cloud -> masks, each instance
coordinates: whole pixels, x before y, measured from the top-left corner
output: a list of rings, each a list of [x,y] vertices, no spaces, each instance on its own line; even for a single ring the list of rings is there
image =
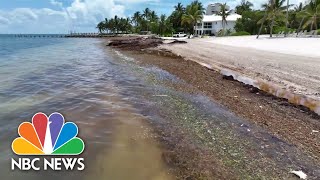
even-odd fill
[[[10,23],[10,21],[6,18],[0,16],[0,27],[2,25],[6,25]]]
[[[50,2],[52,5],[62,7],[63,5],[63,3],[55,0],[50,0]]]
[[[126,4],[130,4],[143,3],[159,2],[161,1],[159,0],[115,0],[116,3]]]
[[[62,8],[59,10],[55,10],[47,8],[34,9],[32,8],[18,8],[11,10],[0,10],[0,22],[3,22],[0,29],[0,33],[66,33],[71,30],[92,32],[95,31],[95,27],[97,23],[105,18],[109,18],[115,15],[124,16],[125,6],[123,5],[116,4],[114,0],[74,0],[68,7],[63,7],[63,4],[61,2],[54,0],[50,0],[50,3],[56,6],[60,6]]]
[[[41,9],[19,8],[10,11],[6,11],[0,10],[0,22],[2,22],[4,18],[6,23],[0,27],[0,33],[43,33],[50,32],[57,33],[59,29],[65,30],[66,24],[68,23],[68,19],[66,13],[46,8]]]
[[[125,8],[123,5],[116,5],[113,0],[83,0],[85,1],[78,0],[74,0],[70,7],[67,7],[66,10],[69,15],[70,18],[75,19],[81,19],[87,21],[95,21],[95,24],[98,20],[99,21],[105,17],[109,17],[113,16],[117,14],[120,16],[124,16],[124,12]]]

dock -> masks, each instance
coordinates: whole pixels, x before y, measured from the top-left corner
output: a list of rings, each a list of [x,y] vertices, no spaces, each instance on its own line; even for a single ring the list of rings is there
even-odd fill
[[[17,38],[98,38],[114,36],[114,34],[109,34],[91,33],[72,33],[68,34],[14,34],[10,35],[13,36]]]

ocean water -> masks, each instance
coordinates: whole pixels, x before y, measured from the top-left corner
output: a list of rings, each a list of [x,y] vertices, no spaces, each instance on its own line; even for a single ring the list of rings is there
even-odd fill
[[[150,158],[146,159],[146,164],[158,158],[159,165],[147,172],[137,166],[137,169],[128,170],[128,176],[135,171],[136,176],[132,179],[140,179],[153,173],[160,177],[169,178],[164,167],[163,167],[159,150],[149,142],[142,143],[134,148],[140,148],[140,153],[133,154],[127,149],[131,146],[126,138],[134,136],[142,130],[145,118],[139,113],[139,107],[146,106],[149,102],[143,99],[143,93],[154,91],[152,86],[146,86],[140,75],[144,76],[143,72],[149,73],[141,67],[131,65],[131,59],[105,47],[105,40],[97,39],[40,38],[21,38],[1,35],[0,40],[0,139],[1,143],[0,148],[1,155],[0,160],[0,176],[6,179],[39,179],[59,176],[62,179],[72,175],[78,178],[88,179],[93,178],[102,179],[106,177],[119,179],[123,179],[121,170],[136,162],[135,158],[142,156],[146,149],[150,151]],[[68,121],[76,122],[79,127],[79,136],[84,138],[86,149],[81,157],[85,157],[87,167],[85,172],[66,172],[43,171],[39,173],[32,172],[10,171],[11,158],[19,158],[11,151],[11,142],[18,136],[17,129],[20,123],[25,121],[30,122],[33,115],[38,112],[43,112],[49,115],[54,112],[61,112]],[[101,156],[100,160],[104,158],[105,151],[111,154],[108,161],[113,158],[114,162],[121,160],[125,165],[114,166],[115,169],[98,172],[102,166],[108,166],[109,162],[97,165],[96,157]],[[123,155],[128,156],[133,160],[123,160]],[[120,150],[125,154],[117,154]]]

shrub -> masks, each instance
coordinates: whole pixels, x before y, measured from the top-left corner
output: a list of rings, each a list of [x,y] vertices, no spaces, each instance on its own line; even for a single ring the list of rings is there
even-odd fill
[[[320,29],[317,30],[317,35],[320,35]]]
[[[244,31],[240,31],[238,32],[232,33],[231,36],[241,36],[252,35],[248,32]]]
[[[287,32],[285,33],[291,32],[296,30],[289,28],[284,27],[286,26],[279,26],[281,27],[277,26],[279,27],[274,27],[273,34],[278,34],[280,32]]]
[[[231,29],[227,29],[225,30],[221,29],[217,34],[218,37],[227,36],[228,36],[232,33]]]

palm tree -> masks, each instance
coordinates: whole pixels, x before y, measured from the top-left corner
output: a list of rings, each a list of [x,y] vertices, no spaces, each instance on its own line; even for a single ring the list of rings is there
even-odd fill
[[[147,20],[149,19],[151,12],[152,11],[148,8],[146,8],[143,12],[142,16]]]
[[[134,13],[132,19],[132,20],[136,27],[137,26],[140,24],[142,17],[141,13],[138,11]]]
[[[185,24],[191,26],[191,32],[194,33],[194,26],[195,26],[197,22],[201,21],[203,17],[203,10],[200,10],[199,5],[197,4],[190,4],[192,5],[188,5],[186,9],[186,13],[184,14],[183,14],[181,23],[182,23],[183,26]]]
[[[116,24],[114,18],[111,18],[108,22],[108,26],[111,32],[114,33],[115,33],[117,28],[116,29]]]
[[[155,11],[151,11],[150,15],[149,16],[149,21],[152,22],[156,22],[158,19],[158,17]]]
[[[151,12],[149,8],[146,8],[143,12],[142,16],[143,16],[146,23],[146,29],[148,32],[149,28],[149,22],[150,18],[149,20]]]
[[[298,35],[301,28],[303,24],[305,17],[303,14],[303,3],[302,2],[298,4],[300,5],[296,5],[292,11],[291,15],[291,19],[292,19],[290,23],[289,21],[290,26],[293,27],[295,23],[296,23],[300,22],[298,27],[296,31],[297,35]],[[301,19],[301,21],[297,20],[300,19]]]
[[[220,11],[216,14],[219,16],[221,16],[222,20],[223,33],[221,34],[225,35],[225,25],[227,25],[227,18],[230,14],[230,13],[227,9],[227,4],[225,3],[220,5]]]
[[[102,22],[104,26],[104,31],[107,31],[108,33],[108,21],[109,21],[106,17],[104,21],[102,21]]]
[[[301,1],[298,6],[297,4],[294,8],[294,11],[297,12],[301,12],[303,9],[303,4]]]
[[[96,28],[99,30],[100,35],[104,30],[105,28],[105,26],[104,22],[100,22],[100,24],[99,22]]]
[[[167,26],[167,19],[165,14],[163,14],[160,16],[159,23],[159,34],[162,35],[163,35],[166,30]]]
[[[182,4],[182,3],[179,2],[176,6],[174,6],[175,11],[179,12],[183,12],[185,9]]]
[[[198,10],[202,11],[202,15],[203,14],[205,13],[205,9],[201,1],[200,3],[198,0],[194,0],[196,1],[191,2],[191,6],[198,6]]]
[[[257,23],[260,24],[261,22],[261,27],[259,31],[259,35],[261,31],[263,25],[266,20],[269,21],[270,35],[270,37],[272,37],[273,29],[276,23],[276,21],[279,21],[286,22],[284,12],[287,8],[287,6],[284,6],[284,4],[286,0],[269,0],[269,3],[265,4],[262,5],[262,6],[265,10],[265,16]],[[259,36],[258,34],[258,36],[257,39]]]
[[[320,0],[311,0],[307,6],[306,7],[305,11],[303,13],[305,17],[307,20],[303,26],[303,28],[305,28],[310,25],[310,31],[314,29],[314,26],[316,30],[318,27],[318,18],[320,15]]]
[[[253,10],[250,8],[254,6],[253,5],[251,2],[244,0],[242,0],[240,4],[241,5],[236,6],[236,13],[240,14],[241,16],[244,11],[249,11]]]
[[[181,25],[182,15],[185,14],[185,7],[181,4],[183,3],[178,3],[175,7],[174,5],[174,10],[170,16],[168,17],[172,24],[174,29],[176,30],[174,31],[179,31],[183,29]]]

